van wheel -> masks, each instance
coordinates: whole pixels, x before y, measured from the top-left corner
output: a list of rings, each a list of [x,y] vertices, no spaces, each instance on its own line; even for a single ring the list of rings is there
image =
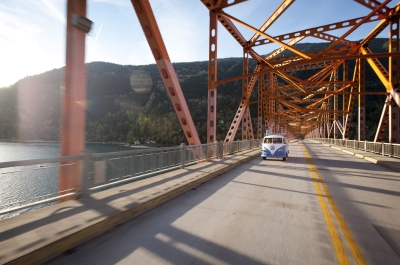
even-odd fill
[[[286,161],[286,157],[283,157],[283,161]]]
[[[266,160],[266,157],[263,157],[263,160]]]

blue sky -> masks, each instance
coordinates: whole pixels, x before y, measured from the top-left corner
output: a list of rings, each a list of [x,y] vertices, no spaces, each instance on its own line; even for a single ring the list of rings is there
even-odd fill
[[[0,0],[0,87],[11,85],[23,77],[40,73],[65,66],[65,26],[66,0]],[[86,38],[86,62],[103,61],[126,65],[139,65],[155,63],[130,1],[126,0],[88,0],[88,12],[87,17],[95,23],[93,29]],[[150,0],[154,12],[172,62],[208,61],[208,11],[200,0]],[[351,0],[298,0],[265,32],[273,36],[367,15],[370,10]],[[227,8],[226,12],[258,28],[280,4],[283,0],[249,0],[248,2]],[[219,27],[218,58],[242,57],[242,49],[224,29]],[[361,27],[346,39],[352,40],[362,39],[378,23],[374,22]],[[261,54],[267,53],[279,47],[274,44],[269,44],[255,50]],[[254,33],[238,26],[245,38],[249,39]],[[348,29],[327,32],[333,35],[340,36]],[[322,42],[318,39],[307,38],[301,42]],[[384,30],[379,37],[388,37],[388,31]],[[391,2],[388,6],[392,7],[398,2]]]

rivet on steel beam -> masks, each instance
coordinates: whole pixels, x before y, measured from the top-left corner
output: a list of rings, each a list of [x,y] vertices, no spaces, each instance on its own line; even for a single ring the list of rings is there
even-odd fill
[[[162,69],[161,71],[162,73],[162,77],[163,75],[164,79],[168,79],[169,77],[167,71],[164,69]]]
[[[148,39],[152,38],[152,34],[150,28],[148,26],[144,26],[143,29],[145,34]]]
[[[168,87],[169,94],[172,96],[175,96],[175,92],[173,88],[172,87]]]
[[[137,13],[138,13],[142,14],[143,12],[143,10],[139,2],[139,1],[136,0],[132,0],[132,2]]]
[[[156,60],[160,60],[161,58],[161,56],[158,50],[159,49],[153,48],[155,49],[152,49],[153,54],[156,59]]]

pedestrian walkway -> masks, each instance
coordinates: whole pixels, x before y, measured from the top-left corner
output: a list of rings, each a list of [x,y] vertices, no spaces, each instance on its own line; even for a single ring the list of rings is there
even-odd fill
[[[381,155],[382,154],[373,153],[346,147],[330,144],[323,143],[321,144],[332,148],[338,150],[340,150],[345,153],[364,159],[371,162],[394,170],[400,172],[400,159]],[[317,142],[315,141],[310,139],[310,141],[312,141]]]
[[[25,264],[40,263],[50,259],[118,225],[133,217],[138,215],[178,195],[195,187],[200,184],[260,155],[260,149],[255,149],[208,162],[200,163],[186,168],[173,171],[150,178],[114,188],[94,194],[87,198],[65,202],[0,221],[0,264]]]

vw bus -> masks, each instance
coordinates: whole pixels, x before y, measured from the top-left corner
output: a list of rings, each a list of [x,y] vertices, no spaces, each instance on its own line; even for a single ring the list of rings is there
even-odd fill
[[[289,148],[287,138],[282,135],[268,135],[263,138],[263,139],[261,156],[264,160],[268,158],[281,158],[285,161],[287,159],[289,152]]]

